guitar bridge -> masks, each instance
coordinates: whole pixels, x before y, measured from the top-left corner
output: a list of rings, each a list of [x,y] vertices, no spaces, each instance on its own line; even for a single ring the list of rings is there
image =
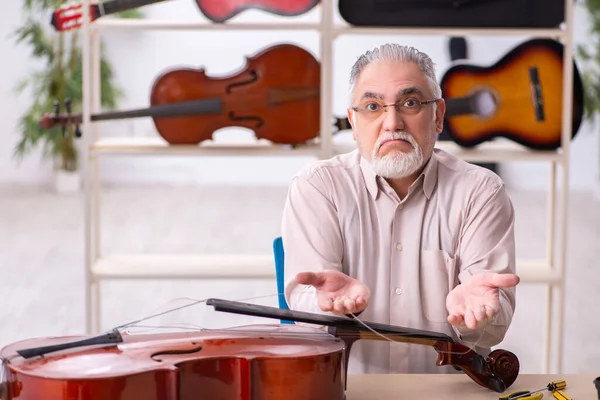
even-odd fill
[[[536,116],[537,122],[545,120],[544,107],[543,99],[542,90],[539,80],[539,76],[537,67],[530,67],[529,72],[532,94],[532,100]]]

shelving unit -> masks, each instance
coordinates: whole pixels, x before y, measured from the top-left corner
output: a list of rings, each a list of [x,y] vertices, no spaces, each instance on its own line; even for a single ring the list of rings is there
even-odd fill
[[[518,260],[517,269],[523,282],[545,284],[547,289],[542,369],[544,373],[551,372],[551,352],[555,352],[555,372],[560,373],[562,369],[562,352],[564,308],[564,269],[566,257],[566,226],[568,199],[572,101],[569,95],[573,89],[573,48],[572,37],[573,15],[573,0],[565,0],[565,27],[554,29],[466,29],[358,27],[334,24],[334,12],[337,2],[332,0],[320,1],[320,23],[281,23],[265,24],[231,23],[218,24],[165,21],[131,20],[102,18],[90,24],[88,11],[91,0],[83,0],[83,113],[84,149],[83,160],[85,192],[85,235],[86,329],[90,332],[98,332],[101,306],[100,283],[106,279],[171,279],[236,278],[241,279],[274,278],[273,254],[221,255],[102,254],[100,245],[99,190],[98,158],[119,155],[170,156],[195,155],[313,156],[317,158],[327,158],[354,148],[354,144],[334,140],[331,127],[332,105],[332,60],[334,40],[341,35],[384,35],[517,36],[548,37],[561,40],[564,44],[563,109],[562,149],[558,151],[532,151],[511,142],[498,140],[467,150],[449,142],[438,142],[437,146],[471,162],[500,162],[543,161],[551,164],[548,201],[547,256],[542,260]],[[206,142],[196,146],[170,146],[160,138],[100,138],[89,116],[100,111],[99,38],[103,31],[116,29],[161,30],[304,30],[318,31],[320,35],[321,91],[321,137],[316,143],[291,149],[285,146],[274,146],[265,141],[220,143]],[[562,169],[560,184],[560,196],[557,196],[557,169],[560,165]],[[561,202],[557,208],[556,198]],[[555,299],[558,307],[552,306]]]

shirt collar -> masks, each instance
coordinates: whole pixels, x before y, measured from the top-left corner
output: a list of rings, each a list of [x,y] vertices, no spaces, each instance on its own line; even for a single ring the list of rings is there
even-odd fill
[[[430,199],[437,182],[438,164],[437,155],[435,149],[425,167],[413,185],[418,184],[422,179],[422,189],[427,199]],[[380,189],[378,180],[382,178],[376,174],[370,162],[360,155],[360,166],[368,191],[375,201]]]

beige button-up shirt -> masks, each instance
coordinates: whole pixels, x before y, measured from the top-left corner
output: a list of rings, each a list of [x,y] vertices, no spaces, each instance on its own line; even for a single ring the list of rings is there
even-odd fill
[[[302,169],[293,179],[283,213],[282,236],[285,252],[285,297],[290,309],[326,314],[318,308],[314,288],[293,283],[293,279],[298,272],[337,269],[365,283],[371,290],[370,304],[358,318],[367,321],[426,330],[448,334],[484,355],[494,346],[501,342],[512,319],[515,305],[515,289],[502,289],[500,293],[501,309],[494,322],[477,331],[470,331],[465,327],[456,330],[447,321],[446,296],[452,288],[472,275],[485,271],[515,273],[514,210],[501,179],[489,170],[473,165],[436,148],[424,171],[410,188],[407,197],[401,200],[385,180],[377,176],[369,163],[357,150],[313,163]],[[431,346],[374,340],[359,340],[351,347],[349,373],[443,373],[456,372],[450,367],[436,367],[437,353]]]

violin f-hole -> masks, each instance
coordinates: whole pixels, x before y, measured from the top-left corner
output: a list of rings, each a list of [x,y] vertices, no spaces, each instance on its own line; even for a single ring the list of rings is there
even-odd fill
[[[153,360],[158,362],[162,362],[163,360],[159,358],[155,358],[164,355],[173,355],[192,354],[201,351],[203,347],[202,346],[198,346],[190,349],[180,350],[170,350],[159,352],[152,354],[150,358]]]
[[[245,85],[250,84],[258,80],[258,75],[255,70],[250,70],[249,73],[252,77],[250,79],[245,81],[233,83],[227,86],[226,91],[227,94],[230,94],[233,87],[237,86],[241,86]]]
[[[264,125],[264,121],[262,118],[254,116],[243,116],[239,117],[234,114],[234,112],[229,112],[229,118],[232,120],[236,121],[249,120],[253,120],[257,121],[257,125],[256,125],[255,129],[258,128],[262,127]]]

